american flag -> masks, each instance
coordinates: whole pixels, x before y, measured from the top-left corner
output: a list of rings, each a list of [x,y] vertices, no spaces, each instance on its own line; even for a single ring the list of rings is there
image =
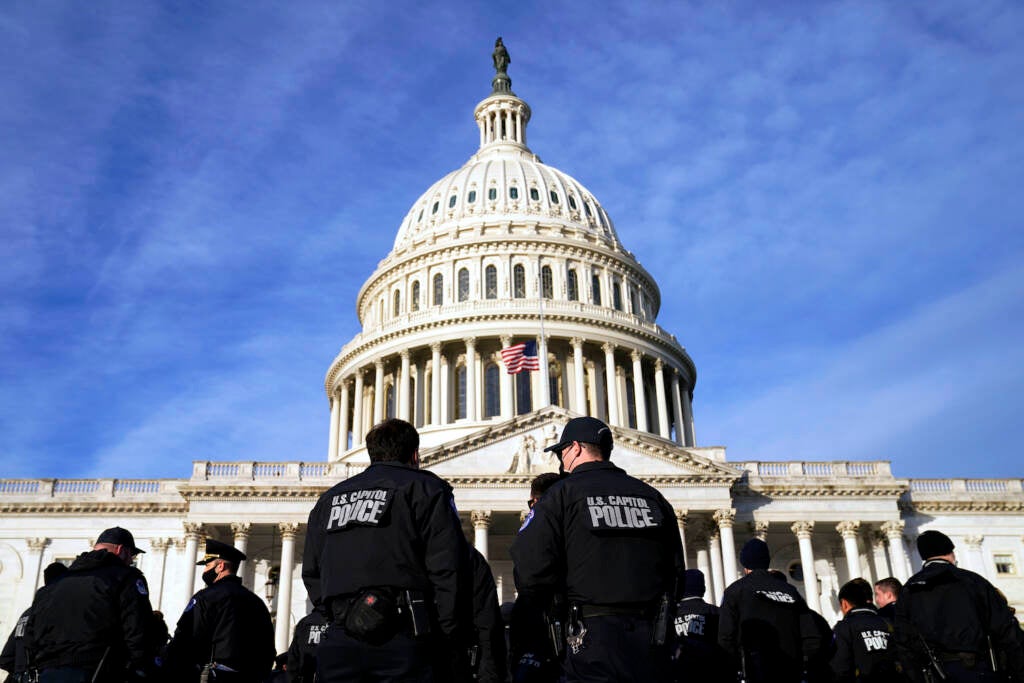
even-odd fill
[[[501,351],[502,360],[506,367],[508,374],[517,374],[523,371],[539,371],[539,359],[537,353],[536,341],[527,341],[507,347]]]

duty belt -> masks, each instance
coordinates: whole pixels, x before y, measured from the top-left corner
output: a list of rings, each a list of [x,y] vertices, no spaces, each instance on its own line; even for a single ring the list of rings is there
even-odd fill
[[[647,604],[616,604],[612,605],[582,604],[579,605],[579,613],[582,618],[588,618],[608,616],[629,616],[641,618],[651,618],[652,614],[652,608]]]

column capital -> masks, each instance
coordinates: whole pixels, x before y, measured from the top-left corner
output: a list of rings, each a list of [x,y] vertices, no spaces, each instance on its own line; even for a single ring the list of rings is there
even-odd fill
[[[503,348],[508,347],[511,343],[512,338],[511,335],[499,335],[499,339]]]
[[[299,523],[289,522],[282,522],[277,525],[280,533],[283,539],[294,539],[298,532],[300,525]]]
[[[676,516],[678,526],[683,527],[687,524],[688,518],[688,510],[684,509],[675,509],[675,518]]]
[[[755,520],[749,524],[749,529],[753,536],[763,541],[766,540],[770,524],[768,521],[762,520]]]
[[[183,525],[186,537],[197,540],[202,540],[205,535],[205,529],[203,523],[188,522],[184,522]]]
[[[655,358],[654,366],[656,372],[662,372],[664,368],[664,361],[660,358]]]
[[[721,509],[714,511],[713,518],[720,528],[733,527],[736,511],[730,508],[731,509]]]
[[[893,520],[882,524],[881,527],[882,532],[891,539],[901,537],[905,528],[905,520]]]
[[[174,541],[170,538],[154,538],[150,540],[150,546],[152,550],[166,552]]]
[[[242,537],[248,538],[251,528],[251,523],[245,522],[234,522],[229,525],[233,535],[236,539]]]
[[[791,531],[800,539],[810,539],[813,531],[814,525],[814,521],[797,521],[791,525]]]
[[[477,340],[477,338],[473,336],[463,338],[463,340],[468,350],[470,348],[475,348],[475,344]]]
[[[851,538],[855,538],[860,528],[860,521],[843,521],[836,525],[836,530],[844,539]]]
[[[471,513],[471,519],[474,529],[487,529],[491,526],[492,520],[492,512],[489,510],[473,510]]]
[[[439,353],[442,347],[442,343],[438,341],[434,341],[436,342],[431,342],[429,346],[432,352]]]
[[[582,347],[584,340],[579,337],[572,337],[570,340],[570,344],[574,347]]]
[[[374,362],[375,369],[379,372],[383,370],[384,365],[384,361],[383,358],[377,358]]]
[[[186,539],[183,537],[179,538],[174,538],[170,539],[172,545],[176,550],[183,551],[186,546]]]
[[[964,537],[964,542],[967,547],[976,550],[980,550],[984,539],[984,535],[970,535]]]
[[[601,347],[606,354],[612,354],[616,349],[616,345],[610,342],[604,342]]]
[[[410,352],[408,348],[404,348],[400,350],[399,355],[402,361],[408,361],[410,357]]]
[[[27,538],[26,541],[29,549],[35,551],[42,551],[50,543],[50,539],[45,537],[35,537],[33,538]]]
[[[631,359],[635,362],[633,363],[640,362],[642,358],[642,354],[637,350],[635,349],[630,352]]]

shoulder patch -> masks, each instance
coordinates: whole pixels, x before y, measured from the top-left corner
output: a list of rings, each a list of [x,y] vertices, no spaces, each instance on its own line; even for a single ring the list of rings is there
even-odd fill
[[[196,603],[196,598],[192,597],[187,605],[184,610],[185,613],[191,611],[194,607]]]
[[[534,513],[535,508],[530,509],[518,531],[521,532],[529,525],[534,517],[535,511]]]
[[[139,594],[144,596],[148,596],[148,589],[145,580],[141,578],[136,580],[136,588]]]
[[[373,488],[345,492],[334,495],[331,499],[329,516],[326,525],[326,531],[330,532],[339,531],[352,526],[379,526],[394,496],[394,491],[390,489]]]

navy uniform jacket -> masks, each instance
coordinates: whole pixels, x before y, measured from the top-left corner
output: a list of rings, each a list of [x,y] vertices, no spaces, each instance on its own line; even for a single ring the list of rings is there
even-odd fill
[[[0,668],[11,674],[21,674],[27,669],[27,657],[24,645],[24,637],[29,617],[29,610],[26,610],[17,621],[0,655]]]
[[[628,475],[609,461],[582,463],[567,477],[553,485],[530,511],[511,547],[520,596],[541,603],[563,587],[569,601],[586,605],[623,605],[652,606],[665,592],[673,596],[679,576],[685,570],[677,522],[672,507],[656,489]]]
[[[834,640],[835,652],[831,660],[831,667],[840,683],[857,680],[884,683],[904,680],[897,672],[896,665],[895,644],[892,638],[893,627],[871,607],[853,608],[834,628]]]
[[[474,548],[470,549],[473,574],[473,599],[474,625],[476,633],[476,644],[479,648],[478,680],[484,683],[503,683],[508,680],[508,660],[504,624],[497,599],[496,585],[490,568],[485,558]]]
[[[450,637],[468,627],[470,608],[470,576],[468,544],[461,528],[450,485],[433,473],[395,462],[373,463],[363,472],[339,483],[322,495],[309,515],[302,574],[310,601],[328,608],[333,599],[353,596],[367,587],[388,587],[423,591],[434,600],[440,629]]]
[[[301,619],[296,626],[288,653],[287,666],[287,678],[290,683],[312,683],[317,669],[316,650],[327,627],[326,617],[319,609],[315,610]]]
[[[234,575],[228,575],[193,596],[178,621],[174,635],[166,650],[164,666],[185,680],[197,680],[202,667],[211,661],[258,680],[271,671],[275,655],[274,629],[269,612],[263,600],[242,585],[240,578]]]
[[[1017,632],[1019,627],[1006,602],[986,579],[973,572],[959,568],[944,560],[929,560],[921,570],[907,581],[896,604],[896,621],[895,625],[897,653],[905,671],[916,673],[926,666],[927,656],[919,639],[924,639],[938,657],[959,652],[975,654],[981,662],[989,659],[987,638],[991,638],[992,645],[1005,660],[1008,672],[1019,680],[1024,680],[1024,656]]]
[[[681,599],[677,605],[674,625],[679,645],[676,657],[677,667],[682,677],[686,679],[716,681],[733,679],[735,673],[729,665],[727,656],[718,643],[720,611],[718,607],[708,603],[698,596]]]

